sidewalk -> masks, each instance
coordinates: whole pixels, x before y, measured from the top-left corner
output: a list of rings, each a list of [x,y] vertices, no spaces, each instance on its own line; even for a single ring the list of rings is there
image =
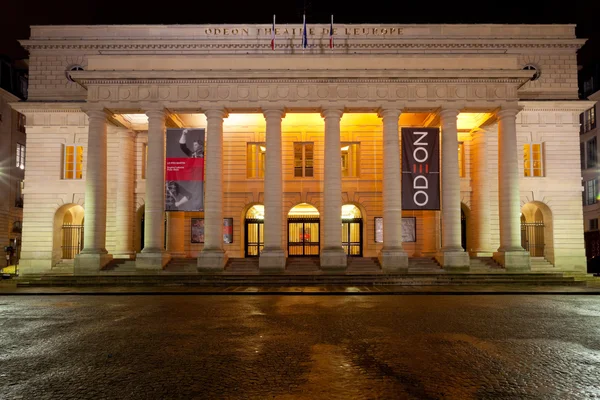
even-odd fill
[[[505,295],[509,294],[534,295],[554,294],[569,295],[600,295],[600,286],[520,285],[502,285],[498,284],[482,285],[401,285],[344,286],[330,285],[308,286],[208,286],[168,285],[154,286],[94,286],[64,287],[60,286],[48,287],[17,287],[15,280],[2,280],[0,284],[0,296],[45,295]]]

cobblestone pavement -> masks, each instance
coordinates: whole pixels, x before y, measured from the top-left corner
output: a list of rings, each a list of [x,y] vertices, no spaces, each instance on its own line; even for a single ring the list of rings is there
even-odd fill
[[[386,296],[227,296],[142,296],[16,296],[0,297],[0,399],[429,399],[577,399],[600,398],[600,298],[596,296],[560,295]]]

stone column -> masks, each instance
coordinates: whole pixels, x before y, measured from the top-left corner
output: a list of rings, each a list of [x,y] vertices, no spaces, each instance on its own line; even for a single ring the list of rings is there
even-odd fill
[[[491,257],[493,253],[491,245],[490,218],[490,191],[489,172],[487,156],[488,147],[486,131],[482,129],[476,129],[471,132],[473,153],[471,173],[472,187],[472,206],[470,220],[473,227],[472,232],[473,232],[472,256],[485,257]]]
[[[117,177],[116,210],[116,248],[114,254],[114,258],[134,258],[135,254],[133,243],[134,217],[134,145],[135,133],[124,129],[118,131],[119,145],[119,153],[120,165]]]
[[[334,271],[345,270],[347,263],[347,257],[342,246],[341,235],[342,186],[341,181],[341,156],[340,121],[343,113],[342,109],[325,109],[321,112],[325,122],[324,177],[323,188],[324,212],[324,234],[322,238],[323,246],[320,258],[321,269],[327,271]]]
[[[87,150],[84,215],[85,220],[84,231],[84,248],[76,257],[74,263],[74,274],[85,274],[96,273],[112,259],[112,255],[108,254],[105,243],[106,239],[107,191],[107,116],[104,109],[87,111],[89,125]]]
[[[286,262],[285,253],[282,247],[282,212],[283,207],[282,164],[282,150],[281,123],[282,119],[285,115],[283,109],[267,109],[263,111],[266,121],[266,161],[264,183],[265,221],[264,222],[264,248],[259,259],[259,266],[260,270],[269,270],[284,271]]]
[[[205,202],[204,206],[205,224],[205,240],[204,247],[198,258],[198,270],[205,271],[222,271],[227,261],[227,255],[223,248],[223,141],[223,119],[227,117],[225,109],[207,109],[205,113],[207,120],[207,128],[205,166]]]
[[[399,135],[399,119],[401,112],[397,109],[382,109],[378,114],[383,123],[383,241],[383,247],[379,255],[380,264],[385,271],[408,272],[408,257],[402,246],[402,201],[401,178],[401,165]]]
[[[146,179],[145,207],[144,248],[137,256],[136,268],[147,270],[161,270],[171,258],[164,248],[165,188],[165,146],[166,138],[165,133],[166,111],[162,108],[147,110],[148,122],[148,155]]]
[[[174,258],[182,258],[186,256],[184,245],[185,241],[185,213],[183,212],[171,211],[166,213],[167,215],[167,252]]]
[[[459,111],[454,109],[445,109],[440,112],[442,132],[442,183],[441,187],[442,213],[442,247],[436,256],[436,258],[443,268],[450,270],[461,270],[468,269],[470,263],[468,255],[461,246],[461,213],[460,190],[460,180],[458,158],[458,143],[457,118]]]
[[[498,162],[499,206],[500,246],[494,255],[494,259],[508,270],[530,270],[530,265],[529,253],[524,250],[521,245],[520,218],[520,195],[518,161],[519,152],[517,146],[516,121],[517,109],[503,109],[497,113],[499,123],[498,142],[499,157]]]

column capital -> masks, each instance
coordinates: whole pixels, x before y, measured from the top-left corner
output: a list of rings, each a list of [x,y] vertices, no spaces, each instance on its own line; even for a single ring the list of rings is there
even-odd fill
[[[149,119],[161,119],[166,121],[167,115],[167,110],[163,107],[153,107],[151,108],[147,108],[145,112]]]
[[[206,115],[207,119],[217,118],[222,119],[227,118],[229,114],[227,110],[223,108],[210,108],[208,109],[204,109],[203,113]]]
[[[321,117],[324,118],[335,118],[339,119],[343,116],[344,110],[340,108],[322,108],[321,113]]]
[[[262,108],[262,112],[265,119],[270,118],[276,118],[281,119],[285,117],[286,113],[284,108],[272,107],[274,108]]]
[[[388,119],[389,118],[398,120],[400,116],[402,113],[402,109],[398,108],[389,108],[385,107],[387,108],[379,108],[377,111],[377,116],[380,118],[384,119]]]
[[[459,109],[455,108],[448,107],[444,107],[438,112],[439,116],[443,119],[448,118],[452,118],[456,119],[460,111]]]
[[[106,119],[113,114],[104,108],[85,108],[87,109],[82,109],[86,114],[88,117],[88,119],[99,119],[106,120]]]
[[[500,120],[506,118],[516,118],[516,115],[521,111],[517,108],[503,108],[496,112],[496,117]]]

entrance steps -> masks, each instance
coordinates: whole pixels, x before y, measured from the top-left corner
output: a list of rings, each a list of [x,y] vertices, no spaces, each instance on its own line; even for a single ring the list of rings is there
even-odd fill
[[[530,257],[531,269],[532,272],[556,272],[554,265],[552,264],[543,257]]]
[[[470,267],[469,272],[498,272],[505,271],[503,267],[494,261],[492,257],[471,257],[470,260]]]
[[[113,259],[99,272],[104,273],[109,273],[130,274],[136,272],[136,265],[134,260],[124,259]]]
[[[225,267],[225,272],[233,274],[259,274],[259,257],[249,257],[247,258],[229,258],[227,263]]]
[[[319,257],[288,257],[286,263],[286,273],[299,275],[304,274],[314,274],[321,273],[320,266],[320,261]]]
[[[72,259],[65,259],[67,260],[62,260],[52,267],[51,272],[53,274],[73,274],[74,272],[74,260]]]
[[[378,274],[382,273],[382,269],[377,258],[373,257],[347,257],[347,265],[346,274]]]
[[[434,258],[424,257],[414,257],[408,259],[408,273],[412,274],[433,273],[440,273],[444,271]]]

